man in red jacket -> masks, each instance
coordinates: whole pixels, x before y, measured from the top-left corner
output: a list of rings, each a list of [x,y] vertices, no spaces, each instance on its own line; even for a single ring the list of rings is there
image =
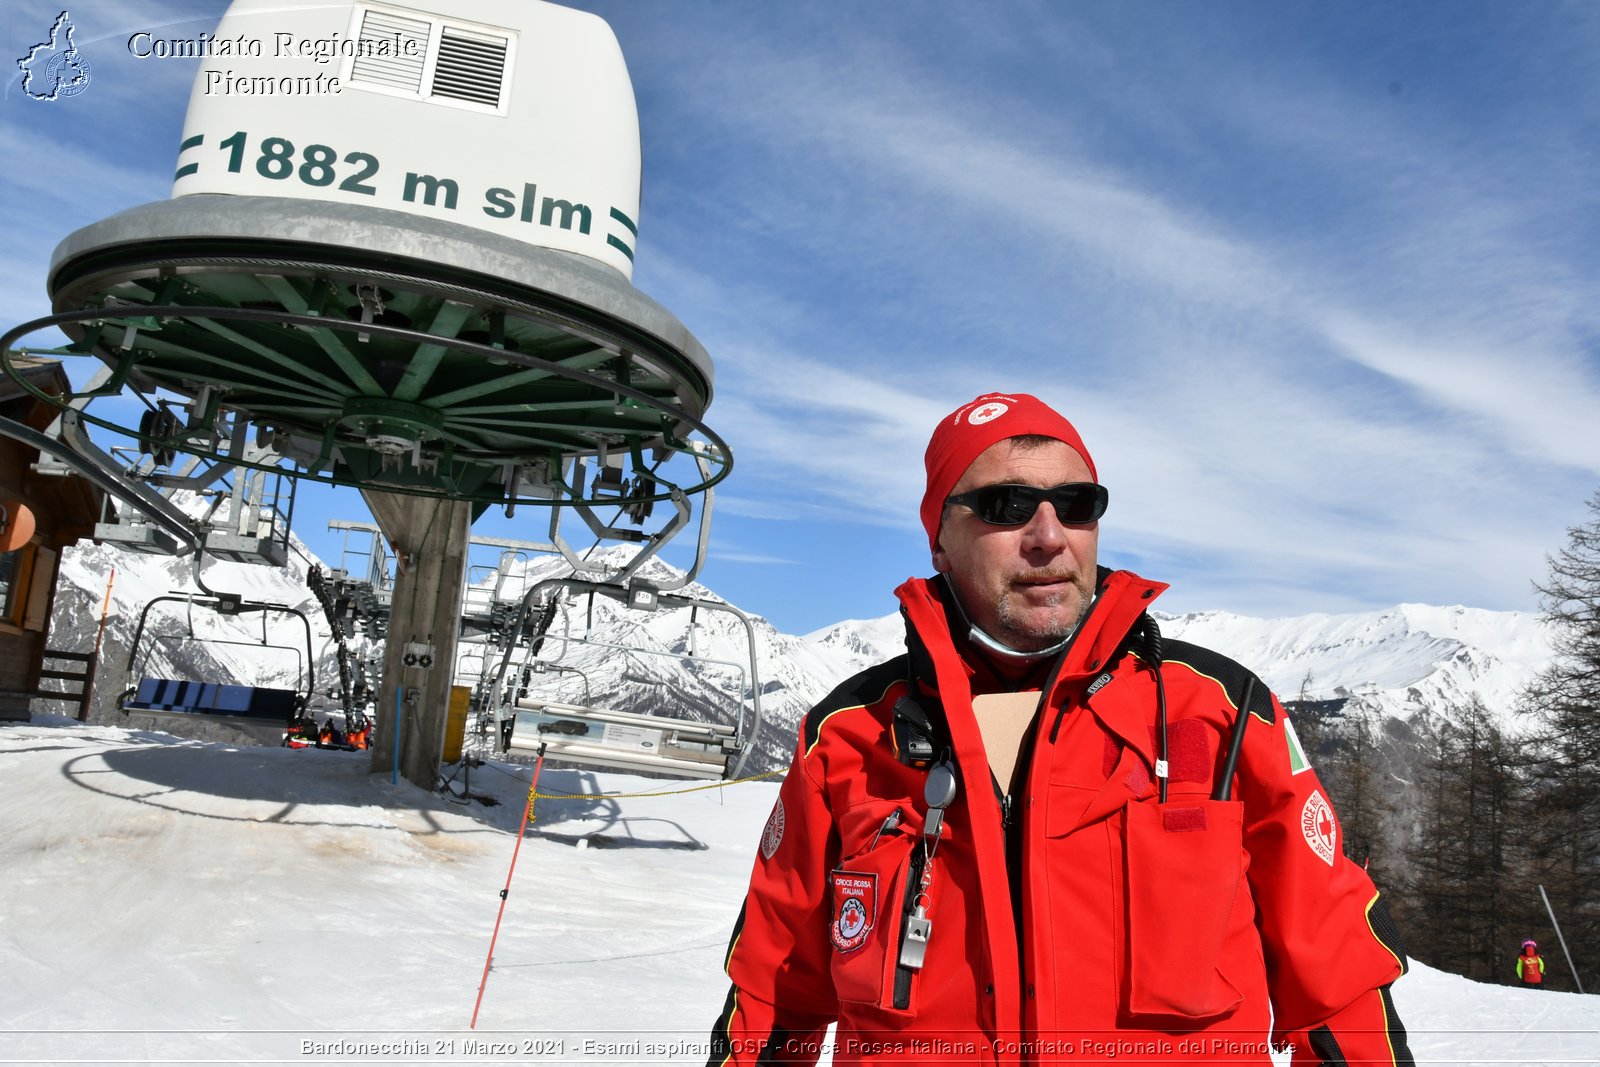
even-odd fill
[[[927,486],[921,509],[937,577],[907,580],[897,591],[907,628],[907,653],[847,680],[804,718],[791,768],[761,838],[751,883],[725,961],[734,986],[713,1031],[711,1064],[813,1062],[826,1050],[836,1063],[1268,1063],[1271,1044],[1293,1045],[1295,1064],[1409,1064],[1412,1060],[1388,990],[1407,965],[1395,928],[1366,873],[1343,856],[1339,825],[1279,703],[1251,672],[1214,652],[1161,637],[1147,611],[1165,585],[1097,566],[1098,523],[1109,498],[1086,448],[1070,422],[1030,395],[985,394],[940,421],[926,450]]]

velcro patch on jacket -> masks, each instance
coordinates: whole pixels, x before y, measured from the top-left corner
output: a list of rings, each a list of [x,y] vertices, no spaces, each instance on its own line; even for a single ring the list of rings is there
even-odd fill
[[[1169,723],[1167,734],[1169,783],[1188,782],[1204,782],[1208,780],[1211,765],[1210,728],[1199,719],[1183,719]],[[1153,724],[1150,729],[1152,750],[1159,752],[1159,742]]]
[[[1204,831],[1207,827],[1207,815],[1204,807],[1183,807],[1181,808],[1168,808],[1162,812],[1163,830],[1167,832],[1185,832]]]
[[[831,874],[833,889],[833,915],[830,932],[832,942],[839,951],[848,952],[861,947],[866,941],[875,923],[877,899],[877,875],[873,873],[834,870]]]
[[[1123,745],[1109,733],[1104,735],[1103,742],[1102,775],[1108,779],[1115,770],[1120,759]]]

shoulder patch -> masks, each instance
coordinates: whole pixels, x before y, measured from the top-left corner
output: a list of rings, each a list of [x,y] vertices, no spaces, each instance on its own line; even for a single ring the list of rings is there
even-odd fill
[[[1313,790],[1306,800],[1301,813],[1301,826],[1304,837],[1311,850],[1329,866],[1333,866],[1337,852],[1337,826],[1330,806],[1319,790]]]
[[[1290,720],[1285,718],[1284,727],[1288,756],[1289,768],[1292,776],[1312,769]]]
[[[785,827],[785,812],[781,796],[776,799],[775,805],[764,828],[760,843],[760,850],[764,859],[771,860],[782,841]]]

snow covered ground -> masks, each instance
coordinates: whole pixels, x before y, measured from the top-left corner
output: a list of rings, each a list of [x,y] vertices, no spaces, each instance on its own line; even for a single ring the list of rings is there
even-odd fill
[[[234,747],[39,716],[0,735],[0,1063],[555,1064],[704,1063],[707,1032],[727,993],[719,964],[776,784],[766,781],[709,789],[624,775],[547,769],[538,785],[543,794],[650,793],[623,798],[541,799],[520,850],[476,1029],[469,1028],[529,781],[530,768],[490,763],[472,773],[470,792],[500,803],[454,802],[369,772],[366,754]],[[1600,998],[1476,984],[1417,965],[1394,991],[1419,1064],[1592,1064],[1600,1062]]]

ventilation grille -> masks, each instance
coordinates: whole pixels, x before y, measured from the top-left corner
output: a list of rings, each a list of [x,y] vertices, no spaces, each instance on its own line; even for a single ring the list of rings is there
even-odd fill
[[[351,86],[474,108],[504,111],[507,80],[515,33],[500,34],[449,22],[425,13],[359,5],[360,47],[345,77]]]
[[[499,105],[507,57],[507,43],[506,39],[469,36],[449,26],[442,29],[432,85],[432,95],[478,103],[493,107]]]
[[[427,21],[407,18],[388,12],[369,10],[364,13],[360,35],[361,49],[352,65],[351,80],[378,84],[413,93],[420,93],[427,56],[431,27]],[[374,54],[381,43],[392,53],[396,42],[400,43],[399,54]]]

